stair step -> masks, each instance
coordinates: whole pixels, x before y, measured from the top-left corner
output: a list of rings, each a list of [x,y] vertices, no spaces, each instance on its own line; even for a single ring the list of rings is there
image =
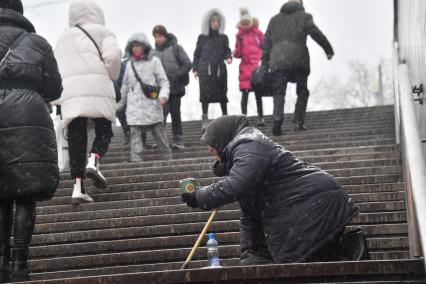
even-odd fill
[[[235,266],[213,269],[200,269],[178,270],[179,263],[174,264],[175,269],[163,272],[157,272],[143,273],[139,272],[129,273],[106,275],[95,277],[68,279],[61,281],[56,280],[48,281],[33,282],[33,284],[62,283],[72,284],[77,283],[81,284],[116,283],[145,283],[149,284],[160,283],[186,283],[189,281],[203,283],[236,283],[243,277],[247,281],[254,281],[261,284],[266,283],[283,283],[283,281],[289,281],[298,283],[305,282],[309,279],[310,283],[323,283],[327,281],[332,281],[332,283],[354,281],[363,281],[363,279],[370,279],[382,281],[409,281],[413,280],[418,281],[423,279],[424,269],[422,260],[399,260],[373,261],[350,262],[311,263],[305,264],[290,264],[255,266]],[[194,266],[199,267],[205,266],[205,262],[194,263]],[[235,264],[236,260],[232,260],[231,264]]]

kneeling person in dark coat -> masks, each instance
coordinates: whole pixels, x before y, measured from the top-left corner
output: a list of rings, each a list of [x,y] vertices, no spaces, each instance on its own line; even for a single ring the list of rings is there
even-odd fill
[[[210,152],[216,155],[217,161],[214,167],[215,174],[219,176],[227,176],[224,180],[202,188],[196,192],[183,195],[183,200],[194,208],[199,207],[205,211],[238,201],[242,212],[240,231],[241,258],[243,264],[256,264],[269,262],[280,263],[288,263],[318,261],[326,261],[366,257],[365,239],[362,239],[361,257],[342,256],[344,233],[346,225],[359,214],[359,209],[334,177],[320,169],[300,160],[282,146],[274,142],[257,129],[249,126],[249,120],[244,116],[224,116],[213,121],[207,128],[202,138],[203,142],[208,145]]]

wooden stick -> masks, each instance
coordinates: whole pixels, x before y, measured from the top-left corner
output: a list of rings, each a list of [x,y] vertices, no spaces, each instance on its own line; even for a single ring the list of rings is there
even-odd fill
[[[203,229],[198,238],[192,249],[185,262],[182,266],[181,269],[186,269],[193,257],[196,251],[204,237],[214,219],[216,215],[218,210],[216,209],[214,209],[209,218]]]

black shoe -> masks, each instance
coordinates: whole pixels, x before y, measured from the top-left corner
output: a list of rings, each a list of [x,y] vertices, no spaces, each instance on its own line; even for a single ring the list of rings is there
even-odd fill
[[[12,282],[20,282],[29,281],[31,280],[29,274],[27,260],[28,262],[28,248],[14,248],[12,251],[12,269],[11,278]]]
[[[265,121],[263,117],[258,117],[257,124],[257,126],[265,126]]]
[[[124,146],[129,145],[130,141],[130,133],[125,132],[123,135],[123,144]]]
[[[255,252],[251,250],[249,250],[244,252],[243,252],[240,257],[240,264],[243,265],[256,265],[273,264],[273,263],[272,259],[267,258],[258,254]]]
[[[177,135],[173,137],[173,141],[171,146],[172,146],[173,149],[181,150],[185,149],[185,146],[180,135]]]
[[[9,283],[10,281],[10,269],[9,265],[10,261],[10,246],[4,243],[0,243],[0,283]]]
[[[278,136],[282,135],[281,126],[282,126],[282,122],[280,121],[274,121],[273,130],[272,128],[272,133],[274,136]]]
[[[295,123],[294,126],[294,131],[297,132],[305,131],[307,130],[305,126],[302,124]]]
[[[367,243],[366,238],[363,232],[360,228],[359,228],[352,231],[345,233],[345,240],[347,247],[347,256],[348,260],[354,261],[363,260],[369,260],[370,258]]]

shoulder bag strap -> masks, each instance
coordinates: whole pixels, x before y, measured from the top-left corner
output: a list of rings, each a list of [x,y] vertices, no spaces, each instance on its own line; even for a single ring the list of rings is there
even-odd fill
[[[143,87],[144,85],[139,75],[138,74],[134,65],[134,61],[130,60],[130,63],[133,71],[137,80],[141,86],[142,90],[144,89]]]
[[[76,27],[80,29],[93,43],[97,50],[102,61],[104,61],[102,55],[102,54],[99,47],[91,35],[83,28],[79,25],[76,25]]]
[[[0,66],[2,65],[10,54],[19,44],[28,34],[27,32],[22,32],[15,40],[4,56],[1,60],[0,62]]]

